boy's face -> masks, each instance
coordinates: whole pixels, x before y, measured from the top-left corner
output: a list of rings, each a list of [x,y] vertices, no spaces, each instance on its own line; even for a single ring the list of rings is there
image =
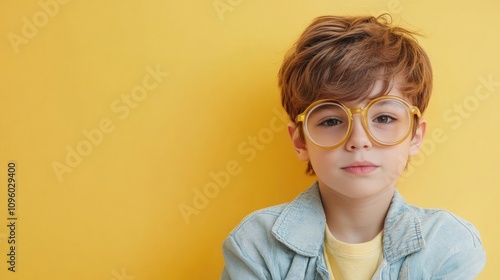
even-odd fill
[[[371,141],[363,126],[360,114],[354,114],[351,135],[343,145],[331,150],[326,150],[316,146],[306,137],[304,144],[301,140],[298,131],[293,123],[289,125],[289,132],[299,159],[311,162],[321,188],[339,195],[352,198],[368,198],[394,188],[397,180],[403,171],[409,157],[417,154],[425,132],[426,122],[422,117],[417,124],[416,134],[408,136],[402,143],[392,146],[381,146]],[[343,103],[348,107],[365,107],[371,99],[381,89],[381,83],[377,82],[373,89],[369,99]],[[396,84],[388,94],[405,99],[398,90],[398,85]]]

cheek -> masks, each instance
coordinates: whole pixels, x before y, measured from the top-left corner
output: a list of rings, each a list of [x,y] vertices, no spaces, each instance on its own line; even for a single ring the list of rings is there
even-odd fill
[[[337,154],[334,150],[330,151],[326,150],[309,150],[309,154],[311,163],[316,173],[319,174],[323,172],[321,171],[327,171],[333,169],[339,161],[337,158]]]
[[[387,163],[389,163],[391,167],[390,167],[393,171],[391,172],[395,172],[400,175],[401,175],[406,167],[407,163],[409,159],[409,152],[408,147],[406,147],[402,146],[392,152],[390,156],[388,154],[387,157]]]

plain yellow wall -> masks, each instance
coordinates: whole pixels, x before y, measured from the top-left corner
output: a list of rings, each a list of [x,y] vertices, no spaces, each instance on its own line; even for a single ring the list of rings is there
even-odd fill
[[[200,1],[82,1],[30,0],[21,2],[3,1],[0,5],[0,66],[0,167],[0,267],[0,279],[133,279],[217,279],[223,266],[221,242],[245,215],[256,209],[290,201],[315,179],[303,174],[305,165],[297,160],[289,142],[279,98],[276,75],[284,54],[314,17],[327,14],[347,15],[391,13],[396,23],[427,35],[419,40],[431,57],[435,75],[435,89],[426,116],[430,124],[424,151],[412,163],[398,187],[409,202],[425,207],[446,208],[473,222],[481,232],[488,259],[486,269],[479,279],[493,279],[500,274],[500,252],[498,216],[500,212],[498,159],[500,155],[499,136],[500,74],[499,1],[424,1],[410,0],[276,1],[214,0]],[[7,165],[10,160],[17,163],[17,182],[16,273],[7,271]]]

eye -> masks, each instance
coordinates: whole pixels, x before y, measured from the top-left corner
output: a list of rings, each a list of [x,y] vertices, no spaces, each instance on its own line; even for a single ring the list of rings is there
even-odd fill
[[[381,116],[377,116],[373,121],[379,123],[390,123],[397,120],[397,119],[388,115],[379,115]]]
[[[342,122],[340,119],[334,118],[330,118],[325,120],[322,122],[318,124],[321,126],[328,126],[332,127],[333,126],[337,126],[343,123]]]

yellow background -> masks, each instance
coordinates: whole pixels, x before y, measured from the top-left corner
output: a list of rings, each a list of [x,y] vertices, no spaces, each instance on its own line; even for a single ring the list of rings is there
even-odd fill
[[[392,13],[395,23],[427,34],[420,41],[432,59],[435,75],[435,88],[426,116],[430,124],[427,149],[399,185],[400,190],[409,202],[425,207],[446,208],[473,222],[480,231],[487,254],[487,266],[479,279],[493,279],[500,274],[500,251],[498,217],[500,212],[498,159],[500,155],[499,133],[500,77],[499,1],[423,1],[411,0],[277,1],[213,0],[199,1],[68,1],[2,1],[0,5],[0,115],[0,279],[137,279],[217,279],[223,266],[221,242],[245,215],[256,209],[289,201],[308,186],[315,179],[304,175],[305,164],[297,160],[279,115],[281,111],[276,76],[284,54],[314,17],[326,14],[378,14],[384,11]],[[17,273],[7,272],[7,164],[11,159],[17,163]],[[58,177],[54,169],[55,162],[67,166],[68,150],[79,148],[86,155]],[[145,79],[150,89],[129,103],[123,100],[139,93]],[[148,78],[149,71],[169,72],[156,80]],[[487,90],[480,78],[496,83]],[[91,147],[84,131],[96,137]],[[102,137],[95,136],[103,121]],[[184,218],[180,209],[192,211]],[[209,192],[205,201],[199,192]],[[479,86],[482,100],[475,96]],[[461,115],[457,106],[465,108]]]

